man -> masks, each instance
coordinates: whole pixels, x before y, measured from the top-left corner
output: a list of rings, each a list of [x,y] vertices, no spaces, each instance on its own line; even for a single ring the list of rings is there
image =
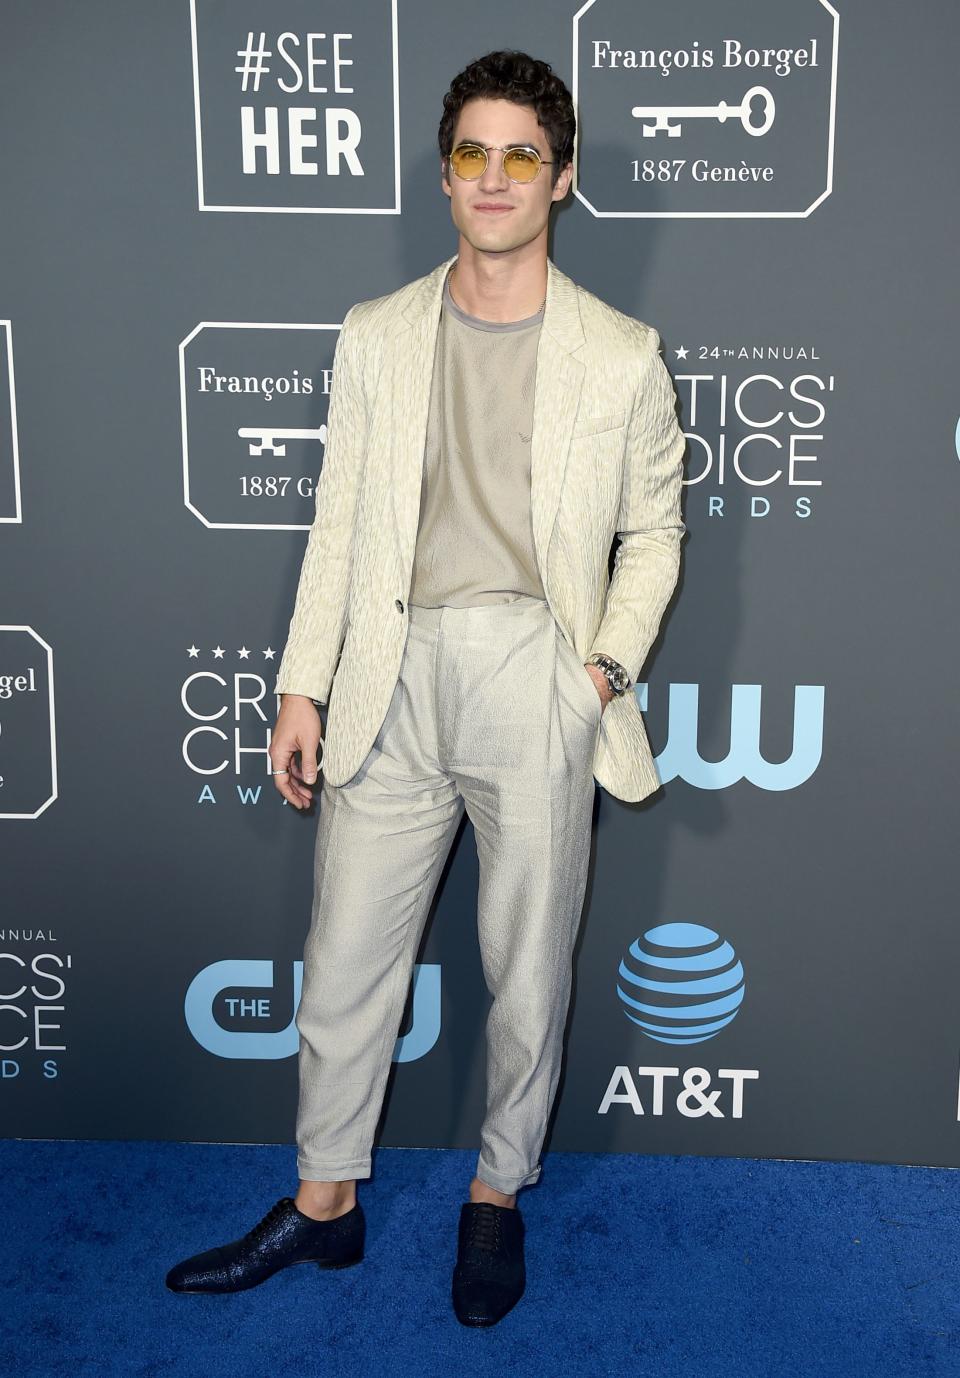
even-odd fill
[[[309,805],[323,742],[314,901],[297,1022],[300,1035],[297,1197],[283,1197],[243,1239],[184,1261],[167,1276],[173,1290],[227,1291],[255,1285],[292,1262],[345,1266],[363,1257],[364,1219],[355,1182],[370,1176],[370,1154],[423,924],[464,808],[475,826],[480,864],[478,927],[484,975],[493,1000],[487,1024],[487,1101],[477,1168],[460,1214],[452,1296],[457,1319],[470,1326],[496,1323],[525,1290],[524,1228],[516,1193],[540,1176],[539,1156],[559,1076],[572,958],[586,884],[595,779],[621,800],[642,800],[660,785],[632,685],[641,671],[678,577],[683,441],[657,332],[577,286],[547,257],[548,214],[571,187],[575,121],[570,93],[547,65],[518,52],[494,52],[469,65],[450,85],[440,126],[441,184],[459,234],[457,253],[426,276],[348,311],[337,345],[323,471],[277,688],[282,701],[270,752],[278,791],[298,810]],[[619,535],[612,581],[608,553]]]

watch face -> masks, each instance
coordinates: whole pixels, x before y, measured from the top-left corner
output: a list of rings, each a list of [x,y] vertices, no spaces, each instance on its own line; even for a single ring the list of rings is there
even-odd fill
[[[624,692],[629,682],[629,677],[626,671],[621,668],[612,671],[614,691],[618,693]]]

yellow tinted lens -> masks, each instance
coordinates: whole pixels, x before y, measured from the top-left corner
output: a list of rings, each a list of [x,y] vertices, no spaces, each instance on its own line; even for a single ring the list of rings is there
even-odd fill
[[[481,176],[486,165],[486,152],[478,146],[470,145],[462,145],[452,151],[450,160],[456,174],[464,179],[473,180]]]
[[[504,170],[509,178],[517,182],[530,182],[536,177],[540,167],[540,158],[534,150],[516,148],[508,151],[504,156]]]

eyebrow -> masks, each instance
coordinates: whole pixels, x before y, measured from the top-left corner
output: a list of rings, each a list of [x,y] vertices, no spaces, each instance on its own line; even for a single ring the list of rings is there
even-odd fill
[[[512,147],[516,146],[525,147],[531,147],[540,153],[544,152],[537,144],[525,139],[515,139],[508,142],[507,147]],[[475,138],[462,134],[456,143],[472,143],[481,146],[485,146],[483,139]]]

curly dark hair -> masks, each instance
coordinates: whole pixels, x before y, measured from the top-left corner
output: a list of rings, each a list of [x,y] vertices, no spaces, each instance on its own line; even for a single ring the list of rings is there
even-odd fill
[[[497,50],[489,53],[473,61],[453,79],[443,99],[444,112],[439,125],[438,138],[441,156],[448,159],[453,145],[453,133],[456,121],[465,102],[476,97],[498,98],[533,107],[540,125],[546,133],[553,158],[551,182],[555,185],[561,169],[573,159],[576,122],[572,97],[564,82],[554,73],[549,63],[515,50]]]

